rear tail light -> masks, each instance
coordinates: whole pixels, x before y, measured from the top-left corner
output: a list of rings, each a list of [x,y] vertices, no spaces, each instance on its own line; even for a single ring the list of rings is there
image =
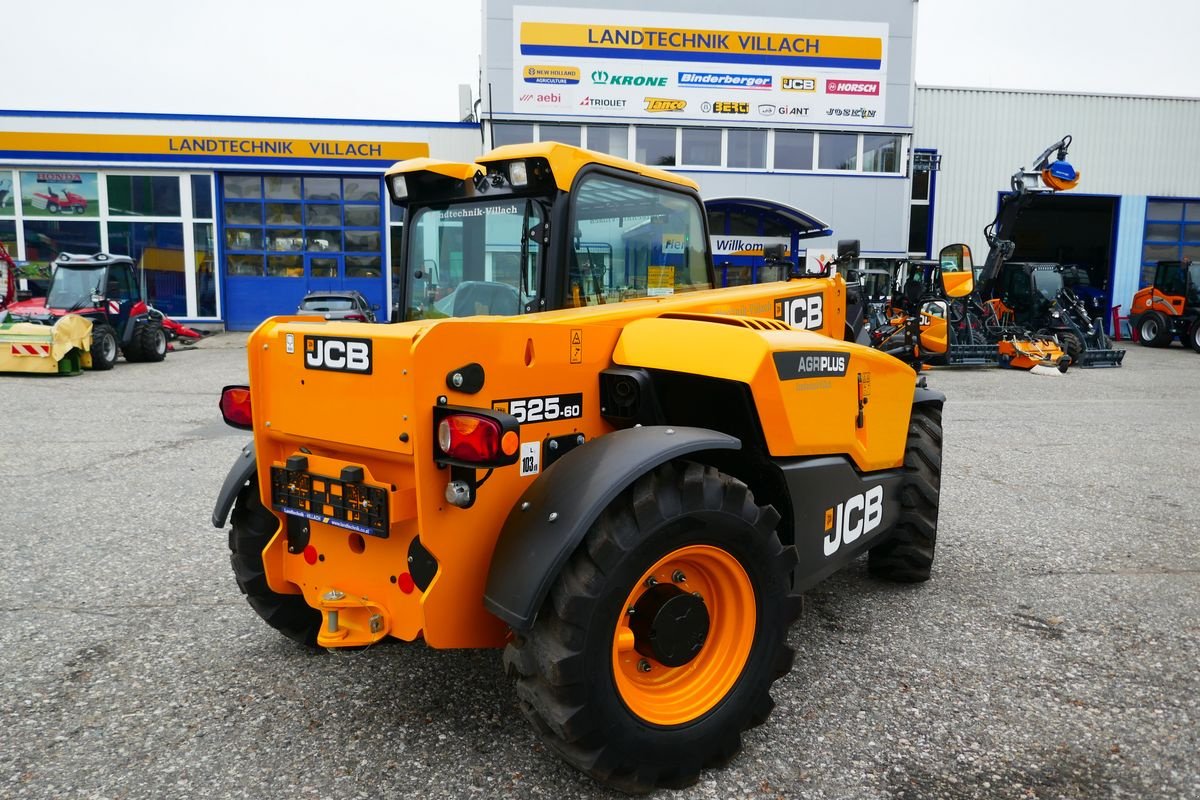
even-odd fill
[[[252,429],[251,397],[249,387],[245,386],[231,385],[222,389],[219,405],[224,421],[229,425],[235,428],[246,430]]]
[[[519,424],[515,418],[507,414],[481,409],[440,406],[435,408],[434,420],[436,441],[435,458],[441,462],[454,465],[477,467],[496,467],[516,463],[520,443]]]
[[[360,321],[365,322],[366,318],[364,315],[355,313],[353,314],[347,314],[344,318],[345,320],[356,321]]]

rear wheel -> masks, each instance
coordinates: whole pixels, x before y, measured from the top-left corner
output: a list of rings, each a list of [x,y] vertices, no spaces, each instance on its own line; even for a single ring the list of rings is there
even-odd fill
[[[114,329],[106,323],[95,323],[92,330],[92,345],[90,351],[92,362],[92,369],[98,371],[112,370],[118,358],[118,344]]]
[[[1170,344],[1172,337],[1171,329],[1164,315],[1156,311],[1147,311],[1142,317],[1138,325],[1138,334],[1140,342],[1145,346],[1154,347],[1164,347]]]
[[[942,444],[942,408],[940,403],[921,403],[913,406],[904,459],[905,480],[900,491],[901,511],[892,536],[869,551],[869,572],[875,577],[900,582],[921,582],[929,579],[935,553],[940,487]]]
[[[261,553],[275,534],[280,522],[261,502],[257,482],[252,480],[239,493],[232,512],[229,536],[230,559],[236,581],[251,606],[263,620],[289,638],[314,648],[321,623],[321,613],[307,604],[302,595],[282,594],[273,591],[268,586]]]
[[[167,344],[165,332],[161,324],[155,321],[150,321],[138,326],[134,333],[132,341],[124,349],[126,360],[133,362],[158,362],[163,360],[167,351]]]
[[[790,670],[792,653],[785,643],[787,629],[799,612],[799,599],[789,593],[790,574],[796,559],[794,548],[782,546],[775,532],[779,517],[772,507],[758,507],[745,484],[710,467],[685,462],[661,467],[628,488],[603,512],[557,579],[531,630],[508,645],[504,658],[524,710],[542,738],[570,764],[606,784],[631,793],[692,785],[703,768],[724,764],[739,751],[742,731],[764,722],[771,710],[770,684]]]
[[[1200,354],[1200,317],[1197,317],[1193,322],[1188,331],[1187,336],[1187,341],[1193,350]]]

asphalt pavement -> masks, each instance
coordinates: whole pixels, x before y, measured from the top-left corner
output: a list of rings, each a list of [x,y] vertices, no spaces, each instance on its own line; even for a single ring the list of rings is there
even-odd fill
[[[797,655],[793,672],[775,685],[776,710],[765,724],[747,734],[739,757],[671,798],[1200,798],[1200,552],[1200,356],[1175,345],[1165,351],[1130,346],[1124,368],[1042,376],[996,369],[932,372],[929,385],[947,392],[940,532],[933,581],[912,587],[871,581],[862,561],[808,593],[804,613],[789,635]],[[220,483],[247,436],[221,424],[216,404],[220,386],[245,381],[245,336],[224,333],[156,364],[118,364],[114,371],[62,378],[0,375],[0,798],[320,798],[613,797],[543,748],[520,713],[496,651],[434,651],[419,643],[315,654],[294,645],[258,620],[232,581],[225,534],[208,521]]]

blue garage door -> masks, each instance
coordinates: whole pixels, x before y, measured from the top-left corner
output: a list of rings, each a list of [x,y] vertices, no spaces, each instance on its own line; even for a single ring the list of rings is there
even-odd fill
[[[225,322],[229,330],[248,330],[270,315],[294,313],[304,294],[313,290],[355,289],[382,309],[386,299],[383,259],[383,232],[382,181],[379,175],[270,175],[228,173],[221,176],[221,213],[224,250]]]

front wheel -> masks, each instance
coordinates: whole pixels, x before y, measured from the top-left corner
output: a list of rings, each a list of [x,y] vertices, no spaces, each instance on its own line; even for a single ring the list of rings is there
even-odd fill
[[[630,793],[693,785],[702,769],[726,763],[740,748],[742,731],[764,722],[772,708],[769,685],[790,670],[792,653],[785,642],[788,627],[798,614],[800,600],[789,592],[790,574],[796,560],[794,548],[782,546],[774,530],[780,517],[771,506],[758,507],[745,484],[710,467],[684,461],[659,467],[619,495],[595,522],[553,586],[531,630],[508,644],[504,658],[524,710],[542,738],[572,765],[601,782]]]
[[[1187,334],[1187,342],[1195,352],[1200,353],[1200,317],[1197,317],[1190,327]]]
[[[92,345],[90,351],[92,362],[92,369],[98,371],[112,370],[118,358],[118,343],[114,329],[109,324],[100,323],[93,325],[92,334]]]
[[[1072,364],[1078,363],[1080,357],[1085,349],[1085,344],[1082,338],[1073,331],[1059,331],[1058,336],[1062,343],[1063,349],[1070,359]]]
[[[1172,337],[1171,329],[1164,315],[1154,310],[1145,312],[1138,324],[1138,334],[1140,342],[1145,346],[1154,347],[1164,347],[1170,344]]]
[[[937,403],[921,403],[912,407],[904,461],[905,479],[900,491],[901,512],[894,531],[890,537],[870,550],[868,563],[869,573],[878,578],[900,582],[920,582],[929,580],[934,559],[938,518],[942,453],[942,406]]]

